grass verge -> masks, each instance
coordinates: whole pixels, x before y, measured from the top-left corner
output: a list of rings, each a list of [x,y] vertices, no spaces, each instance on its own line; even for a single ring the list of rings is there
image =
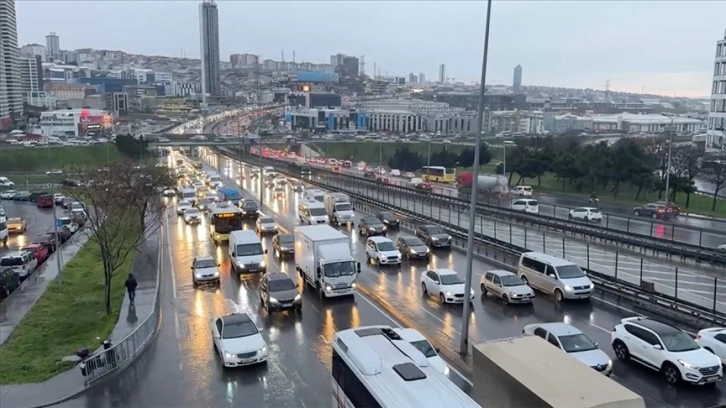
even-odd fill
[[[73,355],[78,348],[86,347],[93,351],[99,346],[96,337],[106,338],[115,327],[125,291],[124,282],[132,266],[133,256],[129,256],[117,271],[112,279],[112,301],[113,313],[106,316],[103,299],[103,267],[98,255],[98,244],[90,238],[85,245],[66,265],[63,270],[63,285],[51,281],[46,292],[31,309],[0,348],[0,384],[38,383],[72,367],[73,363],[65,363],[60,360],[65,356]]]
[[[83,146],[7,148],[0,149],[0,170],[7,176],[13,179],[13,171],[20,176],[20,173],[45,171],[55,169],[69,170],[73,168],[92,167],[100,167],[111,161],[118,160],[121,156],[114,144],[110,144]],[[18,180],[13,180],[18,184]]]

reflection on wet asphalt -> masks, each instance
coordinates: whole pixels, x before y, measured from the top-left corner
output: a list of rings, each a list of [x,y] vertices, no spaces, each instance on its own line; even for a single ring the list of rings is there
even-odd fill
[[[360,325],[395,324],[379,308],[359,294],[353,299],[334,299],[321,303],[316,295],[304,290],[302,315],[298,317],[285,312],[270,316],[259,310],[258,277],[252,276],[241,279],[231,274],[225,245],[214,247],[205,232],[206,224],[189,227],[169,211],[168,225],[170,242],[164,257],[163,319],[161,332],[155,344],[132,366],[105,385],[93,389],[83,396],[60,405],[64,407],[118,406],[123,407],[211,407],[224,406],[257,407],[330,406],[329,379],[330,339],[335,331]],[[474,287],[477,293],[471,320],[470,333],[472,343],[519,335],[524,325],[537,322],[565,321],[581,329],[614,358],[609,346],[610,330],[621,318],[637,313],[616,308],[603,301],[558,304],[540,293],[533,306],[512,307],[490,297],[480,298],[477,282],[482,273],[495,267],[479,260],[474,261]],[[352,233],[351,246],[357,259],[364,265],[359,283],[381,296],[401,313],[415,321],[428,337],[454,349],[458,343],[461,321],[461,306],[440,306],[435,299],[422,297],[419,274],[427,268],[425,263],[403,261],[402,266],[380,267],[366,264],[364,249],[356,233]],[[262,333],[270,347],[270,360],[267,366],[223,370],[212,348],[209,320],[215,313],[226,313],[234,310],[248,310],[266,330]],[[631,364],[616,362],[614,379],[643,396],[649,407],[681,407],[714,406],[726,401],[721,395],[724,385],[711,389],[667,386],[659,375]],[[219,288],[193,288],[189,266],[193,255],[210,253],[222,263],[222,280]],[[262,210],[273,215],[284,229],[290,230],[298,223],[295,213],[298,196],[288,188],[286,199],[272,201],[267,193]],[[437,251],[428,266],[452,268],[462,273],[465,269],[465,256],[459,252]],[[213,167],[230,179],[224,181],[229,185],[233,185],[240,167],[219,157]],[[284,271],[296,280],[293,261],[279,262],[271,253],[266,257],[271,271]],[[259,197],[259,189],[247,180],[241,183],[249,197]],[[469,385],[454,373],[450,377],[466,391]],[[263,240],[264,247],[271,248],[270,237]],[[399,233],[392,231],[388,236],[394,240]]]
[[[18,249],[25,245],[38,235],[44,234],[53,227],[53,209],[39,209],[33,203],[2,200],[0,204],[5,209],[7,218],[17,217],[21,217],[25,218],[27,225],[27,231],[22,234],[10,234],[7,244],[7,248],[3,248],[0,242],[0,257],[9,251]],[[59,208],[59,214],[64,210]]]

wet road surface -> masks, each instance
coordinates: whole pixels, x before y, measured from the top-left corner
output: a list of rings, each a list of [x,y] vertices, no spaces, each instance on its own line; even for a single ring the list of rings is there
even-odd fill
[[[44,234],[53,227],[53,209],[39,209],[33,203],[3,200],[0,203],[4,208],[8,218],[17,217],[22,217],[26,219],[27,228],[26,232],[19,234],[10,234],[7,248],[3,248],[0,243],[0,258],[9,251],[16,250],[27,244],[38,235]]]
[[[230,274],[225,246],[214,247],[204,230],[206,224],[188,228],[175,214],[169,213],[169,253],[164,254],[162,330],[156,342],[136,363],[103,386],[92,389],[82,397],[63,403],[59,407],[189,407],[193,406],[288,407],[329,406],[330,349],[328,342],[335,331],[355,326],[373,324],[394,324],[388,316],[366,298],[357,294],[354,299],[333,299],[321,304],[316,296],[303,289],[303,312],[300,318],[285,312],[269,316],[260,310],[257,290],[258,278],[253,276],[240,279]],[[580,328],[614,358],[609,347],[609,330],[621,318],[635,314],[598,301],[559,304],[540,294],[533,306],[506,307],[498,300],[480,297],[477,289],[471,324],[471,341],[476,342],[518,335],[525,324],[547,321],[566,321]],[[419,278],[426,265],[405,262],[400,266],[380,268],[366,263],[363,247],[356,234],[351,234],[351,245],[356,257],[363,265],[359,283],[381,294],[408,317],[416,319],[427,336],[454,347],[461,324],[461,309],[455,306],[443,307],[434,299],[424,298],[420,291]],[[212,349],[209,320],[214,313],[225,313],[239,308],[249,311],[265,329],[263,334],[270,348],[270,362],[265,366],[223,370]],[[667,386],[658,374],[630,364],[616,362],[614,379],[643,396],[649,407],[680,407],[713,406],[726,401],[721,395],[726,388],[722,385],[715,389]],[[193,289],[189,267],[190,258],[205,251],[222,262],[222,280],[219,289]],[[263,211],[275,217],[282,228],[289,230],[297,224],[295,212],[298,195],[288,190],[286,199],[275,200],[265,197]],[[463,272],[465,259],[462,253],[442,251],[432,258],[431,267],[449,266]],[[292,262],[276,260],[270,251],[267,261],[271,271],[284,271],[297,280]],[[227,172],[225,160],[217,160],[219,171],[234,178],[237,165],[232,163]],[[492,266],[475,259],[475,281]],[[243,185],[247,197],[259,197],[259,190],[247,180]],[[468,384],[452,372],[450,377],[466,391]],[[269,236],[262,241],[265,248],[272,248]],[[390,233],[394,240],[398,233]]]
[[[653,219],[649,217],[636,217],[633,213],[633,207],[610,206],[604,204],[599,207],[603,213],[603,219],[600,225],[613,229],[665,240],[699,245],[708,248],[714,248],[722,244],[726,244],[726,220],[714,220],[683,216],[669,220]],[[570,209],[578,207],[591,207],[587,199],[568,198],[536,193],[531,198],[539,200],[539,214],[564,219],[568,219]],[[441,184],[432,184],[433,192],[439,194],[454,198],[458,197],[458,192],[455,188]],[[511,208],[512,199],[504,199],[498,200],[493,196],[487,201],[481,202],[505,208]],[[394,185],[407,186],[409,180],[399,177],[384,176]],[[353,169],[341,169],[341,173],[362,177],[364,173]],[[315,165],[329,170],[331,168],[321,165]]]
[[[489,340],[519,335],[524,325],[538,322],[563,321],[579,328],[592,339],[600,344],[603,350],[614,359],[614,379],[642,396],[650,407],[676,406],[680,407],[711,406],[726,402],[726,384],[722,383],[715,389],[688,387],[673,387],[666,384],[659,374],[632,364],[617,361],[609,345],[611,328],[625,317],[642,314],[614,305],[607,300],[558,303],[546,295],[538,294],[533,306],[515,307],[503,305],[500,300],[482,296],[477,284],[483,273],[496,267],[475,258],[473,268],[473,284],[476,294],[470,329],[470,342],[474,344]],[[367,264],[364,246],[357,234],[343,228],[351,237],[351,246],[356,257],[364,267],[358,281],[372,291],[382,294],[386,301],[408,317],[419,323],[425,334],[456,348],[460,337],[461,319],[461,308],[456,306],[443,306],[435,299],[423,296],[420,286],[420,274],[428,268],[447,267],[463,273],[465,269],[465,255],[456,251],[437,251],[428,266],[425,262],[403,261],[401,266],[379,266]],[[269,189],[266,193],[265,202],[282,227],[290,231],[297,223],[296,206],[299,195],[288,189],[287,196],[284,200],[271,200]],[[221,157],[211,158],[209,160],[220,174],[226,175],[229,186],[235,178],[240,166]],[[251,198],[259,198],[259,183],[246,179],[241,186]],[[388,236],[394,241],[399,234],[412,235],[411,231],[391,231]]]

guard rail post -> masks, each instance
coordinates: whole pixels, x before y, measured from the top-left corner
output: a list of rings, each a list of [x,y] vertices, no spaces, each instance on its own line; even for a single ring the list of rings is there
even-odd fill
[[[703,230],[701,229],[699,229],[699,247],[702,247],[702,240]]]
[[[615,270],[614,275],[615,279],[617,279],[618,273],[619,254],[619,251],[616,251],[615,254]]]
[[[677,226],[673,225],[671,227],[671,241],[674,241],[675,237],[675,233],[676,227]]]
[[[527,246],[527,241],[528,231],[526,225],[524,228],[524,247],[526,250]],[[510,243],[511,245],[511,242]]]
[[[639,283],[642,284],[643,278],[643,270],[644,258],[641,257],[640,260],[640,272]]]
[[[679,271],[678,267],[675,267],[675,273],[674,292],[674,296],[677,300],[678,298],[678,271]]]
[[[546,236],[544,232],[542,234],[542,244],[543,248],[542,252],[545,253],[546,253]]]
[[[588,242],[586,245],[586,257],[587,267],[586,267],[589,272],[590,268],[590,246]]]
[[[483,221],[484,221],[483,217],[481,217],[479,218],[480,230],[481,234],[485,235],[484,234],[484,228]],[[473,231],[474,234],[477,231]]]
[[[509,227],[509,243],[511,244],[513,239],[512,236],[512,225],[510,222]]]
[[[626,232],[630,232],[630,219],[631,221],[630,217],[627,217],[626,230]]]
[[[713,300],[713,304],[712,311],[715,315],[716,312],[717,304],[716,298],[717,300],[717,289],[718,277],[714,277],[714,281]]]
[[[562,237],[562,258],[566,258],[565,249],[566,246],[565,237]]]
[[[649,234],[652,238],[653,234],[654,223],[652,220],[650,223],[650,234]]]
[[[497,222],[495,217],[493,220],[493,226],[494,230],[493,237],[496,241],[497,239]],[[484,232],[482,228],[482,233]],[[480,220],[482,219],[481,217]]]

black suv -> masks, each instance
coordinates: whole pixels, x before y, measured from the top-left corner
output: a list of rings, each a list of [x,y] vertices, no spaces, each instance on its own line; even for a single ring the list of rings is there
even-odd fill
[[[399,221],[397,217],[393,213],[389,211],[382,211],[377,214],[377,218],[386,226],[389,228],[399,228]]]
[[[263,276],[261,284],[260,297],[261,304],[265,307],[267,312],[270,313],[275,310],[292,309],[296,311],[301,311],[302,307],[302,299],[300,294],[298,293],[297,286],[286,273],[268,273]]]
[[[656,203],[650,203],[639,207],[635,207],[633,210],[634,216],[643,216],[650,217],[654,219],[659,219],[657,218],[665,219],[669,218],[669,214],[667,209],[665,205],[661,205]]]
[[[259,216],[259,208],[255,201],[250,199],[247,199],[240,201],[239,206],[243,213],[243,218],[256,220]]]
[[[2,300],[9,296],[13,291],[19,287],[20,283],[20,278],[18,273],[12,268],[2,268],[0,271],[0,300]]]
[[[386,237],[386,227],[378,218],[372,217],[365,217],[359,220],[358,229],[359,235],[372,236],[381,235]]]
[[[426,243],[431,248],[441,248],[443,247],[450,248],[452,239],[450,235],[443,230],[440,226],[429,224],[424,224],[417,227],[414,235]]]

